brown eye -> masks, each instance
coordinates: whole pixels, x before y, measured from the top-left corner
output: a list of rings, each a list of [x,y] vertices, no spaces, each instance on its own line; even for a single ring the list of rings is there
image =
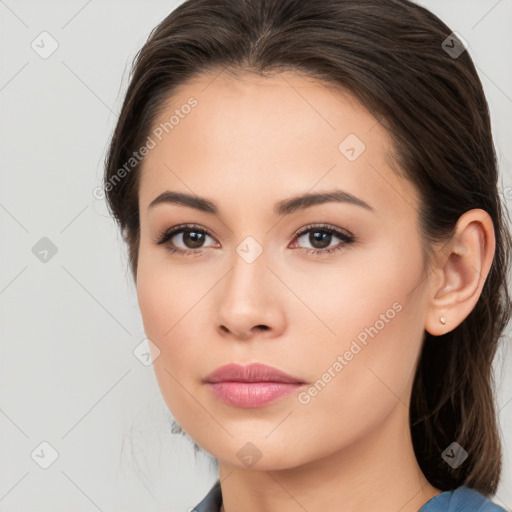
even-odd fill
[[[298,247],[311,254],[330,254],[336,251],[343,249],[343,247],[355,241],[355,238],[347,232],[342,231],[329,225],[324,225],[320,226],[310,226],[302,230],[296,234],[296,241],[308,234],[306,240],[312,247]],[[332,248],[328,248],[332,242],[334,237],[342,241]]]
[[[211,233],[203,228],[201,228],[191,225],[179,225],[181,226],[176,226],[160,234],[154,242],[158,245],[165,245],[166,249],[173,253],[186,254],[197,254],[197,250],[209,247],[204,245],[206,237],[212,237]]]
[[[182,240],[185,245],[189,248],[194,249],[200,248],[204,242],[205,234],[197,231],[184,230],[182,233]]]

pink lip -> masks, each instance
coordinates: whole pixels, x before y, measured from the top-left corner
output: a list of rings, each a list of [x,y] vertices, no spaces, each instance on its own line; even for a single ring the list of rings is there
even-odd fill
[[[219,367],[204,379],[212,393],[225,402],[235,406],[249,408],[260,407],[270,403],[293,392],[304,384],[303,380],[289,375],[275,368],[259,363],[254,363],[244,367],[236,364],[230,364]]]

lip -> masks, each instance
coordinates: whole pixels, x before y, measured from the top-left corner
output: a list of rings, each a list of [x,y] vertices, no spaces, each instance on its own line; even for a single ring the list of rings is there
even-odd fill
[[[204,380],[213,394],[217,397],[230,405],[246,408],[262,407],[292,393],[306,383],[301,379],[287,374],[279,369],[259,363],[255,363],[245,366],[230,364],[221,366],[207,376]]]
[[[292,376],[276,368],[260,363],[254,363],[244,366],[232,363],[220,367],[211,373],[204,379],[206,382],[213,383],[228,381],[235,382],[247,382],[251,383],[258,382],[272,382],[304,384],[302,379]]]

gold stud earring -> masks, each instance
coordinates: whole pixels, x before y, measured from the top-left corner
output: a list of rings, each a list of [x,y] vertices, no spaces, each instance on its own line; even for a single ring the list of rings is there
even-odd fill
[[[442,324],[444,325],[446,324],[446,320],[444,316],[440,316],[440,319],[439,319]]]

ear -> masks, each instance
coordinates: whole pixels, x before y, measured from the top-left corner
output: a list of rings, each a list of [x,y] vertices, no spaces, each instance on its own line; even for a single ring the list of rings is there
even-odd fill
[[[425,328],[430,334],[438,336],[447,333],[459,325],[472,311],[479,298],[494,257],[495,247],[495,235],[492,220],[487,212],[481,209],[473,209],[465,213],[459,218],[454,235],[450,241],[440,250],[437,266],[429,277],[429,300]],[[440,320],[441,316],[446,320],[444,325]]]

